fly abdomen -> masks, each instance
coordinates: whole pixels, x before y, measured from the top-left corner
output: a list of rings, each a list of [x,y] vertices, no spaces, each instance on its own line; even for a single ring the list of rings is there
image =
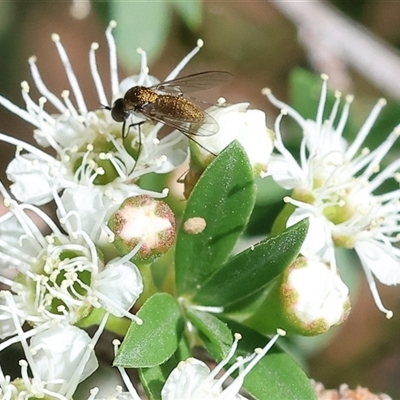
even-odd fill
[[[204,122],[204,112],[198,107],[190,101],[183,97],[171,95],[159,95],[154,105],[157,111],[176,119],[179,120],[191,122]]]

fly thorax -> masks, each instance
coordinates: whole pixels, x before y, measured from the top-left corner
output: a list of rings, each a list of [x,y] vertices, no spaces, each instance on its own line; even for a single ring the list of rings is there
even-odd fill
[[[158,98],[158,94],[154,91],[148,88],[141,86],[135,86],[128,90],[125,95],[124,100],[125,98],[125,106],[126,110],[130,110],[134,111],[140,109],[144,105],[148,103],[153,103]]]

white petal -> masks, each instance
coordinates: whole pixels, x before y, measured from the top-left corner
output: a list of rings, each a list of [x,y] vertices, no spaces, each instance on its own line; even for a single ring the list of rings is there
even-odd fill
[[[249,158],[251,165],[257,169],[261,166],[262,170],[266,170],[269,159],[273,149],[273,144],[272,139],[266,126],[266,120],[265,113],[259,110],[248,110],[249,103],[240,103],[224,107],[212,107],[206,111],[218,122],[219,128],[218,132],[214,135],[206,136],[196,136],[196,140],[203,148],[199,148],[200,152],[209,158],[209,153],[204,148],[217,155],[234,140],[237,139],[244,148]]]
[[[86,332],[74,326],[66,325],[64,326],[56,326],[39,333],[32,337],[30,346],[33,350],[33,357],[36,367],[40,374],[40,378],[44,381],[50,381],[54,379],[62,379],[69,382],[77,369],[81,368],[82,358],[92,340]],[[98,363],[94,352],[92,349],[89,359],[85,365],[80,377],[79,382],[85,379],[97,369]]]
[[[134,264],[128,261],[122,264],[118,264],[119,257],[112,260],[106,265],[105,269],[98,274],[95,282],[93,282],[93,289],[97,292],[102,295],[99,299],[103,307],[112,314],[118,317],[122,317],[124,314],[118,309],[122,309],[127,313],[134,304],[143,290],[143,284],[140,272]]]
[[[372,271],[376,278],[382,283],[386,285],[395,285],[400,283],[400,264],[398,260],[390,255],[390,253],[387,249],[386,251],[372,241],[361,241],[356,243],[355,249],[363,265]]]
[[[47,162],[38,159],[33,155],[29,154],[25,154],[19,157],[25,159],[14,158],[7,167],[6,173],[9,180],[13,182],[10,188],[13,195],[21,202],[39,205],[45,204],[53,199],[53,196],[51,188],[55,186],[54,182],[54,178],[50,179],[49,174],[50,168]]]
[[[292,189],[298,186],[302,183],[301,170],[296,163],[296,165],[287,161],[283,156],[274,154],[272,154],[268,166],[268,171],[266,176],[271,176],[277,184],[285,189]]]
[[[200,396],[193,397],[194,393],[204,384],[204,382],[210,373],[210,369],[201,361],[194,358],[190,358],[185,361],[180,362],[176,368],[170,374],[165,383],[161,392],[161,396],[162,400],[171,400],[184,399],[188,400],[193,399],[201,399],[206,397]],[[213,381],[207,386],[211,387]]]
[[[307,235],[301,247],[301,254],[308,258],[312,259],[316,257],[326,261],[331,261],[331,250],[332,242],[328,223],[325,218],[316,216],[311,210],[305,209],[297,208],[288,219],[287,223],[287,227],[291,226],[300,221],[306,218],[309,218],[309,226]]]
[[[11,258],[16,257],[18,258],[18,253],[23,251],[23,254],[29,255],[33,257],[37,255],[37,250],[27,239],[20,243],[20,236],[26,233],[14,214],[10,212],[0,217],[0,269],[5,268],[11,268],[15,266],[9,258],[4,255],[9,255]]]
[[[160,145],[156,147],[156,151],[154,155],[155,160],[161,156],[165,156],[166,160],[162,164],[155,172],[158,173],[167,173],[172,171],[183,163],[187,158],[189,149],[188,146],[188,139],[180,132],[174,131],[160,141]],[[172,146],[168,146],[168,143],[171,139],[171,135],[179,135],[179,142]]]
[[[98,239],[101,232],[101,225],[106,222],[107,217],[113,212],[116,205],[112,208],[111,200],[105,198],[103,191],[97,189],[93,187],[81,187],[69,188],[65,190],[61,197],[62,202],[66,212],[73,211],[78,212],[81,228],[76,223],[76,218],[70,218],[69,220],[74,230],[81,229],[88,233],[92,240],[96,241]],[[64,216],[60,210],[57,210],[57,214],[59,218]]]

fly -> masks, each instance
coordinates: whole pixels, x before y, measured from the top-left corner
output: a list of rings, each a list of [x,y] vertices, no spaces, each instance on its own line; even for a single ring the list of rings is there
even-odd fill
[[[183,97],[185,93],[195,92],[209,89],[215,86],[221,85],[230,81],[233,77],[230,73],[222,71],[206,71],[167,81],[158,84],[150,87],[140,86],[135,86],[131,88],[125,93],[124,97],[116,100],[112,107],[103,107],[111,111],[112,118],[117,122],[123,122],[122,133],[122,137],[125,138],[131,126],[138,126],[140,136],[140,127],[145,121],[129,125],[126,131],[126,123],[129,117],[133,114],[143,117],[147,120],[156,122],[160,122],[167,126],[178,130],[190,139],[197,143],[193,136],[209,136],[218,132],[219,128],[218,124],[213,117],[204,111],[190,99]],[[141,146],[140,140],[138,145]]]

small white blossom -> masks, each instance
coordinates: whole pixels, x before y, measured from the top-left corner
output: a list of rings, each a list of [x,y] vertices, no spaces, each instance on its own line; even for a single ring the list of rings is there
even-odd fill
[[[273,149],[273,132],[266,127],[266,118],[265,113],[260,110],[252,109],[248,109],[250,103],[238,103],[238,104],[223,106],[215,106],[208,109],[207,113],[216,120],[219,126],[219,130],[216,134],[208,136],[195,136],[195,142],[191,143],[191,148],[194,152],[194,155],[204,167],[208,165],[214,154],[217,155],[233,141],[236,139],[243,147],[247,154],[256,176],[267,170],[269,159]]]
[[[165,193],[161,194],[143,190],[136,183],[141,176],[151,172],[163,173],[171,171],[185,160],[187,155],[187,139],[177,130],[161,140],[156,137],[162,124],[154,124],[148,121],[141,124],[141,135],[136,127],[127,128],[126,138],[122,138],[122,124],[115,122],[107,108],[118,98],[122,97],[128,88],[138,85],[150,86],[160,82],[148,74],[147,59],[145,51],[138,49],[142,59],[140,74],[129,77],[120,82],[118,77],[116,47],[111,30],[117,25],[113,20],[107,29],[106,34],[110,55],[111,99],[107,98],[103,84],[97,68],[95,52],[99,48],[97,43],[92,44],[89,55],[89,65],[100,103],[104,107],[93,111],[89,110],[70,62],[58,35],[53,33],[52,37],[64,67],[76,105],[70,100],[70,90],[65,90],[59,98],[47,88],[39,73],[34,56],[29,61],[33,81],[41,95],[37,103],[29,95],[30,90],[27,82],[22,83],[22,95],[26,109],[19,108],[0,95],[0,104],[34,126],[34,137],[40,146],[52,148],[56,154],[55,158],[40,149],[4,134],[0,134],[0,140],[17,146],[16,156],[7,169],[7,176],[13,183],[11,190],[15,197],[20,201],[37,205],[42,205],[52,200],[52,187],[56,187],[58,191],[69,188],[88,187],[94,192],[99,191],[107,198],[120,203],[125,197],[142,194],[148,194],[154,197],[164,197]],[[200,39],[196,48],[186,56],[168,76],[167,80],[173,79],[200,49],[203,43]],[[57,114],[50,114],[44,109],[47,101],[57,110]],[[128,121],[127,125],[144,120],[132,114]]]
[[[0,398],[5,400],[41,398],[52,400],[70,400],[79,382],[83,381],[97,369],[98,363],[94,353],[94,346],[98,340],[104,328],[108,315],[104,316],[98,329],[92,339],[88,336],[86,332],[76,327],[63,324],[55,323],[46,330],[37,330],[36,334],[30,339],[30,345],[27,341],[30,335],[30,331],[24,332],[21,327],[16,306],[10,292],[2,291],[0,295],[11,311],[16,337],[1,344],[0,351],[15,342],[19,342],[22,346],[27,360],[20,360],[21,372],[21,377],[12,381],[10,377],[4,375],[0,366]]]
[[[11,210],[0,218],[0,272],[7,269],[16,270],[16,276],[14,281],[0,275],[0,282],[8,285],[14,294],[19,318],[28,322],[33,326],[50,325],[54,320],[74,324],[89,314],[93,308],[103,308],[117,317],[127,316],[138,323],[142,323],[140,319],[128,312],[143,290],[142,278],[136,266],[128,260],[140,249],[141,242],[125,257],[106,260],[85,231],[72,229],[69,219],[73,219],[79,226],[79,218],[78,214],[62,215],[60,221],[66,232],[62,232],[48,216],[32,205],[20,204],[10,198],[4,187],[0,182],[0,193],[4,196],[6,206]],[[45,222],[50,230],[47,235],[43,235],[26,211],[35,214]],[[14,333],[5,329],[10,325],[6,322],[1,329],[1,335],[5,337]],[[5,321],[9,319],[9,310],[4,306],[0,311],[0,315],[4,315]],[[59,197],[55,194],[56,203],[60,203]]]
[[[378,294],[374,278],[387,285],[394,285],[400,283],[400,250],[394,245],[399,242],[400,189],[378,195],[375,192],[381,192],[380,186],[390,179],[397,181],[397,172],[400,167],[400,160],[393,161],[383,170],[379,171],[380,163],[396,141],[400,133],[400,126],[395,127],[374,151],[362,147],[382,108],[386,103],[384,99],[379,100],[364,123],[353,142],[348,144],[342,135],[348,118],[352,97],[348,95],[340,117],[336,123],[340,102],[340,93],[336,92],[336,101],[327,120],[323,121],[327,92],[327,76],[323,74],[323,85],[315,121],[306,120],[296,111],[273,96],[270,90],[264,90],[270,101],[283,110],[275,123],[276,142],[275,147],[280,154],[271,156],[268,173],[278,184],[287,189],[293,189],[291,197],[285,200],[297,208],[287,222],[288,226],[306,217],[310,217],[310,229],[302,250],[303,255],[311,256],[312,248],[321,257],[336,266],[332,256],[334,244],[355,250],[360,258],[373,296],[378,308],[390,318],[393,313],[384,307]],[[303,131],[303,137],[298,162],[285,146],[282,139],[280,125],[282,117],[287,114],[299,124]]]
[[[263,349],[256,349],[254,353],[246,358],[238,357],[235,363],[218,379],[217,376],[229,362],[235,353],[238,343],[241,338],[241,334],[235,334],[235,340],[226,358],[223,360],[211,371],[207,365],[203,362],[194,358],[190,358],[185,361],[180,362],[176,368],[171,373],[167,379],[162,390],[161,395],[162,400],[223,400],[242,400],[247,399],[238,393],[242,387],[245,377],[264,356],[270,349],[280,336],[286,333],[279,329],[278,332],[267,344]],[[227,380],[235,370],[238,370],[238,375],[227,387],[223,388]]]

